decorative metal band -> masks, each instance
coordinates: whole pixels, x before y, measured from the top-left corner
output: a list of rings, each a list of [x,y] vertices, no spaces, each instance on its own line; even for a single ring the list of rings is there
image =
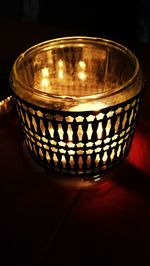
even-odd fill
[[[83,112],[67,112],[56,110],[51,110],[36,106],[24,101],[17,96],[15,96],[18,115],[22,125],[28,150],[34,159],[45,167],[52,169],[58,172],[80,175],[81,174],[95,174],[100,171],[110,168],[119,163],[128,154],[133,137],[140,99],[140,94],[125,102],[99,111]]]

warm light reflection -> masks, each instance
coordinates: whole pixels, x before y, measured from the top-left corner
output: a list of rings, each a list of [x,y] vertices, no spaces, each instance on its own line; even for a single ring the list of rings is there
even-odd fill
[[[3,113],[9,112],[11,110],[12,106],[12,96],[10,96],[5,99],[1,101],[0,102],[0,114]]]
[[[146,133],[146,131],[141,132],[137,130],[133,140],[133,143],[131,148],[130,153],[128,157],[129,163],[131,164],[138,169],[144,173],[148,176],[150,175],[150,168],[149,157],[149,153],[150,141],[148,133]]]
[[[86,71],[86,65],[84,61],[79,61],[79,69],[78,76],[80,80],[84,81],[85,80],[87,75],[86,74],[85,69]]]
[[[79,79],[83,81],[86,79],[86,73],[82,71],[81,70],[78,74]]]
[[[79,104],[77,104],[77,105],[70,108],[70,111],[83,111],[92,110],[97,111],[101,109],[106,108],[107,106],[105,103],[101,102],[96,102],[92,101],[94,102],[87,102]]]
[[[83,61],[79,61],[79,64],[80,68],[81,68],[85,70],[86,66],[85,62]]]
[[[41,79],[40,83],[41,87],[41,90],[45,92],[49,86],[50,85],[50,81],[48,75],[49,77],[49,70],[46,66],[45,68],[41,69]]]
[[[42,78],[41,81],[41,88],[44,92],[46,90],[49,85],[49,79],[47,78]]]
[[[100,52],[99,50],[99,56],[101,60],[106,60],[106,58],[107,54],[105,50],[101,50]]]
[[[58,77],[61,79],[63,79],[64,75],[64,73],[62,69],[59,69],[58,72]]]
[[[43,79],[44,77],[48,77],[49,73],[49,69],[46,67],[42,69],[41,68],[42,74]]]
[[[63,79],[64,77],[64,63],[62,59],[59,59],[57,63],[58,65],[58,78]]]
[[[85,45],[81,43],[80,44],[79,42],[78,47],[83,47]]]
[[[6,103],[12,99],[12,96],[7,97],[4,101],[3,99],[0,103],[0,107],[5,105],[5,103]]]
[[[63,60],[59,59],[58,64],[59,68],[61,68],[65,65],[64,64]]]

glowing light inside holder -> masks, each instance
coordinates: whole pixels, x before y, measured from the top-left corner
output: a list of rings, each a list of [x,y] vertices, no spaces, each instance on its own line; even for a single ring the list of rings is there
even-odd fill
[[[64,77],[64,64],[63,60],[59,59],[58,64],[58,77],[61,79],[65,78]]]
[[[35,47],[34,56],[32,56],[32,50],[25,53],[23,59],[16,61],[13,67],[11,78],[15,95],[18,115],[23,127],[27,148],[34,159],[45,167],[64,174],[81,175],[92,175],[97,176],[97,174],[118,164],[126,157],[130,149],[134,133],[140,100],[143,78],[137,58],[129,51],[121,45],[98,38],[78,37],[58,39],[44,43],[39,47]],[[25,90],[23,84],[27,84]],[[16,78],[16,68],[18,71]]]
[[[49,69],[45,67],[46,68],[41,69],[41,90],[43,91],[47,91],[48,86],[49,88],[50,83],[49,76],[48,78],[49,74]]]
[[[79,174],[97,172],[99,169],[104,170],[108,168],[115,163],[117,163],[126,156],[126,153],[129,149],[136,119],[139,102],[139,97],[136,101],[128,103],[123,105],[122,111],[120,113],[120,107],[113,107],[113,111],[106,108],[102,111],[91,114],[84,112],[80,114],[72,112],[69,112],[69,116],[66,112],[59,114],[54,111],[49,116],[46,111],[42,112],[38,110],[34,112],[31,108],[17,100],[18,112],[20,118],[23,124],[27,147],[30,147],[33,156],[43,161],[48,166],[52,165],[56,171],[60,171],[60,166],[62,172],[66,173]],[[128,104],[130,107],[126,108]]]

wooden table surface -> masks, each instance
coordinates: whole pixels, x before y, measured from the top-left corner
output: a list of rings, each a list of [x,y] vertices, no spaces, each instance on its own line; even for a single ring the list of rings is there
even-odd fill
[[[0,242],[1,246],[0,253],[0,265],[13,265],[26,266],[33,265],[37,266],[54,265],[150,265],[150,121],[149,117],[150,111],[150,45],[146,44],[138,44],[133,47],[140,60],[145,75],[146,81],[145,91],[141,108],[141,112],[131,150],[127,162],[122,170],[118,172],[112,180],[108,178],[97,184],[88,188],[66,186],[54,181],[51,177],[52,173],[47,174],[42,168],[37,168],[31,163],[26,155],[23,143],[23,138],[16,117],[12,119],[8,126],[4,128],[0,128]],[[8,72],[17,55],[25,49],[38,42],[55,37],[69,35],[70,31],[66,32],[48,27],[33,25],[17,22],[12,23],[5,21],[1,21],[0,26],[1,32],[0,61],[4,71]]]

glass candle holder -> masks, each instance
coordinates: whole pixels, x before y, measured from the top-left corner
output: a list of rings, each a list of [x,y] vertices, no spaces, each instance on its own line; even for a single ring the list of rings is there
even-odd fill
[[[143,77],[137,57],[129,50],[125,47],[115,42],[99,38],[87,37],[77,37],[75,36],[50,40],[36,45],[30,48],[20,55],[15,61],[10,74],[10,83],[13,91],[19,119],[24,133],[26,146],[33,159],[44,167],[63,174],[77,176],[93,176],[113,167],[122,161],[128,154],[131,146],[136,124],[139,105],[142,91]]]

